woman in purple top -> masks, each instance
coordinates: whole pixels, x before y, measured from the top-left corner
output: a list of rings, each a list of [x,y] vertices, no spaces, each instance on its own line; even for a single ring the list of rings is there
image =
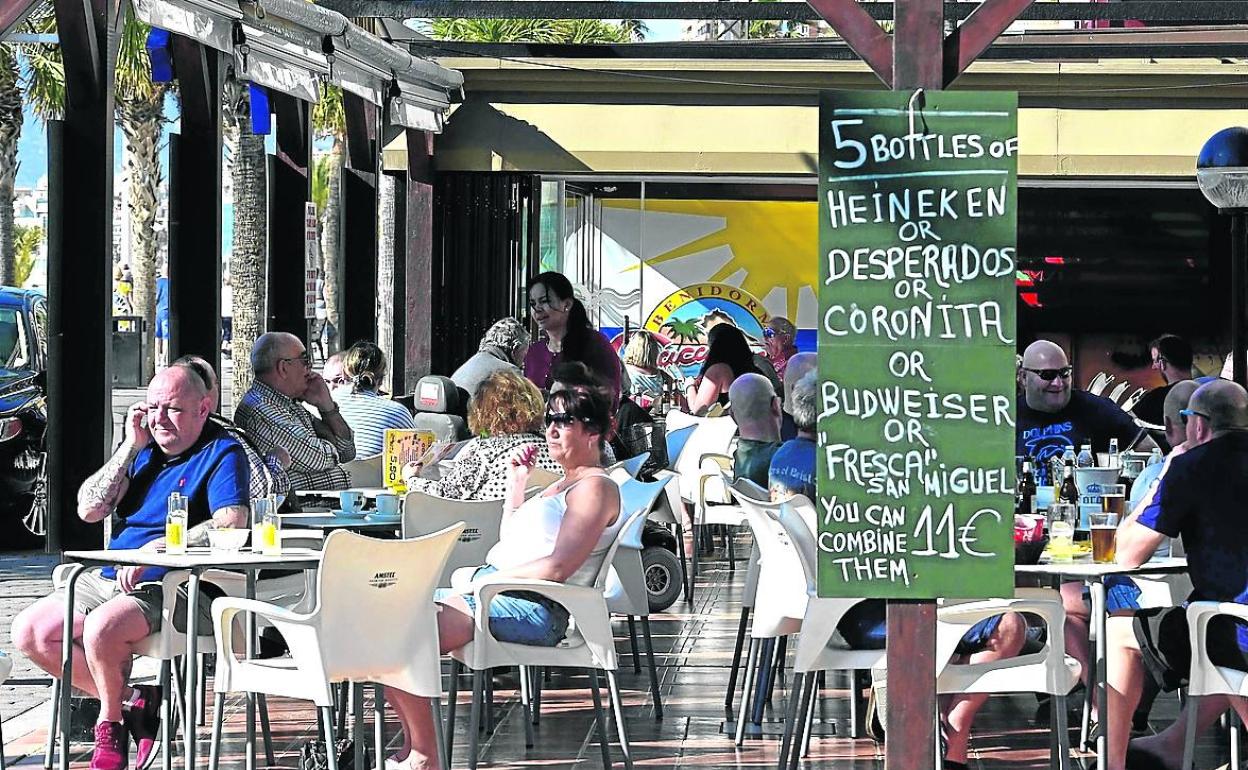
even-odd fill
[[[591,325],[583,304],[574,296],[572,285],[563,274],[551,271],[539,274],[531,281],[529,291],[529,307],[531,315],[543,334],[530,347],[524,361],[524,375],[543,390],[549,391],[552,383],[551,373],[557,364],[567,361],[582,361],[607,387],[615,403],[619,401],[621,381],[621,361],[608,339]]]

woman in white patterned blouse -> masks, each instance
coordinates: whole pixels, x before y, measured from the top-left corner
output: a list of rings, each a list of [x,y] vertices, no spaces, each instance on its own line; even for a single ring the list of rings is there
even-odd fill
[[[440,497],[462,500],[484,500],[503,499],[505,492],[508,463],[517,448],[530,445],[536,448],[536,466],[562,475],[562,469],[551,457],[542,431],[545,405],[539,390],[518,371],[496,371],[483,380],[471,399],[467,417],[470,430],[475,437],[465,445],[448,471],[438,480],[419,478],[420,465],[409,463],[403,471],[408,490],[416,490]]]

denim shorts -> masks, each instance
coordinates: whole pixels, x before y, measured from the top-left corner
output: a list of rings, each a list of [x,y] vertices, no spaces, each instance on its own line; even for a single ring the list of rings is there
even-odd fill
[[[554,647],[565,638],[569,623],[569,613],[562,605],[536,593],[524,591],[509,591],[498,595],[491,601],[489,609],[489,626],[492,635],[499,641],[533,646]],[[453,589],[438,589],[434,595],[435,603],[456,594]],[[473,576],[474,579],[496,572],[496,568],[487,565],[477,569]],[[475,597],[471,594],[460,594],[471,610],[476,611]]]
[[[1106,612],[1133,612],[1140,609],[1139,598],[1141,594],[1141,590],[1131,578],[1123,575],[1107,575],[1104,580]],[[1083,599],[1090,604],[1090,590],[1086,585],[1083,590]]]
[[[884,649],[886,637],[886,603],[882,600],[867,600],[856,605],[847,612],[838,625],[837,630],[851,649]],[[977,622],[961,638],[954,653],[960,655],[970,655],[984,650],[1000,623],[1001,615],[996,615]],[[1043,627],[1033,627],[1029,624],[1027,631],[1029,641],[1036,635],[1043,633]]]

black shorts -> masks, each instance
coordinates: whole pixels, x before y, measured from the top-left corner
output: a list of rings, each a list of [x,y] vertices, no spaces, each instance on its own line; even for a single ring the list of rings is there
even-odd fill
[[[1134,631],[1141,650],[1144,666],[1155,683],[1165,691],[1172,691],[1187,683],[1191,662],[1190,634],[1185,607],[1166,607],[1141,610],[1134,615]],[[1248,671],[1248,654],[1240,648],[1237,639],[1237,624],[1229,616],[1218,616],[1211,620],[1208,629],[1207,646],[1211,662],[1218,666]]]

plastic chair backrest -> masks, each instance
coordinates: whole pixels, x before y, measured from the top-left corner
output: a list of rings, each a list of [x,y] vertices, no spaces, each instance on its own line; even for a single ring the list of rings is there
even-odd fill
[[[682,453],[684,448],[697,426],[691,424],[683,427],[671,430],[667,432],[665,442],[668,460],[668,467],[673,468],[676,461]]]
[[[737,430],[736,424],[730,416],[716,418],[694,418],[699,420],[693,432],[689,437],[679,455],[672,463],[672,468],[691,483],[701,473],[701,459],[705,454],[731,455],[730,447]],[[683,488],[682,493],[687,499],[696,494],[696,489]]]
[[[817,595],[817,547],[816,536],[807,519],[802,514],[800,508],[803,503],[813,509],[808,500],[802,496],[796,496],[781,503],[779,510],[779,522],[784,529],[794,547],[804,574],[808,596]]]
[[[667,484],[663,481],[645,482],[630,479],[620,484],[621,506],[621,515],[625,519],[613,543],[608,550],[594,580],[594,585],[601,590],[605,588],[615,554],[627,536],[635,531],[638,547],[640,547],[640,533],[644,528],[644,521]]]
[[[761,501],[742,491],[743,485],[734,484],[730,489],[734,498],[744,511],[759,551],[758,596],[768,597],[766,601],[755,603],[754,636],[766,636],[771,634],[759,633],[760,627],[774,626],[783,619],[801,620],[805,616],[807,593],[802,589],[807,587],[806,575],[796,549],[779,520],[779,509],[786,504]]]
[[[437,645],[437,633],[430,633],[430,624],[436,616],[432,595],[447,558],[463,528],[462,522],[416,539],[381,540],[342,530],[333,532],[326,540],[318,576],[318,604],[316,610],[322,631],[320,646],[326,671],[334,678],[353,678],[368,681],[372,675],[408,668],[413,658],[413,651]]]
[[[650,456],[650,452],[643,452],[635,456],[622,460],[610,466],[606,469],[608,473],[612,478],[616,478],[615,471],[621,469],[625,471],[630,478],[637,478],[641,469]]]
[[[358,458],[342,465],[349,475],[351,487],[356,488],[373,488],[382,486],[382,454],[380,453],[368,457]]]
[[[438,586],[446,587],[451,585],[451,574],[458,568],[484,566],[488,552],[499,540],[503,509],[503,500],[475,501],[464,501],[438,497],[413,490],[405,496],[402,518],[402,536],[407,539],[438,531],[457,522],[463,524],[463,529],[447,559],[442,575],[438,579]]]

